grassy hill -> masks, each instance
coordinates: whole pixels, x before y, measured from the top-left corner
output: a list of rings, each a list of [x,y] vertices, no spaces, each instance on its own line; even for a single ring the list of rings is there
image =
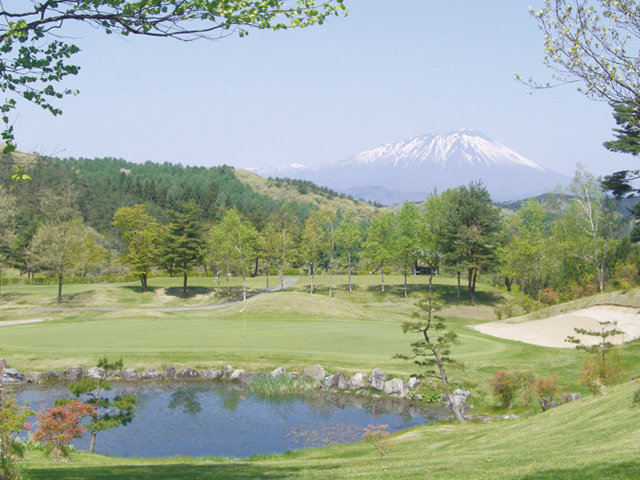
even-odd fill
[[[309,182],[295,181],[290,181],[286,179],[268,179],[246,170],[236,169],[235,174],[240,181],[248,186],[256,193],[287,202],[292,201],[302,204],[311,204],[317,207],[328,207],[334,210],[352,210],[360,220],[369,219],[375,215],[381,208],[364,201],[354,199],[346,195],[342,195],[325,188],[318,187]]]

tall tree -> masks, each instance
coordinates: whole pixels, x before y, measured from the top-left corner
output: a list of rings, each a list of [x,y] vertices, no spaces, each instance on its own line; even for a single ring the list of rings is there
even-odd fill
[[[279,253],[276,258],[276,263],[280,278],[280,288],[284,290],[284,270],[297,255],[297,247],[299,244],[300,227],[298,218],[295,213],[295,204],[289,202],[281,207],[278,212],[273,215],[272,219],[280,238],[278,244]]]
[[[301,238],[300,252],[304,261],[309,264],[311,277],[310,292],[313,294],[316,269],[321,256],[328,255],[331,248],[332,239],[325,227],[332,222],[331,216],[332,212],[328,209],[314,210],[306,220],[304,226]]]
[[[132,207],[122,207],[116,211],[113,217],[113,223],[118,229],[127,249],[126,253],[122,257],[122,261],[128,265],[132,274],[139,276],[143,292],[148,290],[147,280],[156,256],[160,231],[160,227],[156,219],[147,213],[145,205],[138,204]]]
[[[615,1],[609,0],[545,0],[542,8],[537,10],[530,8],[531,15],[537,22],[544,35],[544,63],[552,72],[554,80],[562,84],[579,84],[579,90],[590,98],[598,100],[604,100],[612,104],[626,104],[630,106],[640,106],[640,59],[638,55],[637,44],[640,39],[640,1],[636,0]],[[554,86],[551,84],[540,84],[529,81],[536,88]]]
[[[284,0],[230,0],[221,2],[217,0],[49,0],[33,2],[7,2],[0,4],[0,36],[2,68],[0,72],[0,89],[6,96],[2,109],[5,126],[2,138],[5,142],[4,154],[15,150],[14,133],[9,112],[15,108],[18,99],[25,99],[56,115],[62,112],[56,101],[66,95],[77,92],[57,85],[66,78],[79,72],[79,66],[69,63],[69,59],[79,51],[79,47],[67,41],[70,24],[84,23],[110,34],[168,37],[189,40],[200,38],[222,38],[236,32],[243,37],[251,28],[278,30],[300,28],[322,23],[329,16],[346,14],[342,0],[298,0],[291,2]]]
[[[605,273],[608,258],[615,246],[618,216],[613,200],[604,193],[598,179],[579,166],[572,182],[569,187],[568,192],[575,199],[571,202],[568,212],[569,218],[583,234],[584,244],[576,249],[576,253],[593,267],[600,291],[604,290]]]
[[[407,272],[410,266],[414,263],[420,252],[420,218],[421,216],[417,206],[413,203],[405,202],[395,217],[394,239],[393,239],[395,255],[403,271],[404,279],[404,292],[405,298],[408,298],[407,285]]]
[[[80,273],[86,274],[87,258],[99,253],[100,258],[104,259],[106,255],[104,251],[96,242],[99,236],[92,228],[84,225],[80,219],[76,218],[60,223],[49,222],[39,227],[30,244],[30,251],[33,258],[33,263],[36,267],[49,273],[57,278],[58,284],[57,304],[62,303],[62,287],[65,276]],[[94,262],[90,262],[99,265],[102,261]]]
[[[187,296],[187,289],[188,275],[192,268],[201,262],[204,252],[205,242],[203,236],[203,228],[199,218],[201,211],[194,203],[186,203],[180,212],[171,212],[172,219],[162,237],[160,252],[161,262],[167,268],[170,264],[177,273],[183,273],[183,296]]]
[[[276,230],[276,226],[269,221],[262,229],[259,234],[258,241],[258,247],[265,264],[266,282],[266,288],[269,289],[269,280],[272,266],[277,263],[280,252],[281,234]]]
[[[1,279],[1,270],[3,265],[7,260],[12,246],[16,238],[16,218],[17,214],[16,209],[16,203],[15,198],[2,187],[0,185],[0,281]]]
[[[352,293],[352,283],[351,279],[352,269],[352,261],[354,254],[362,242],[362,235],[360,227],[352,211],[346,212],[336,230],[336,243],[337,247],[341,248],[347,258],[348,274],[348,288],[350,293]]]
[[[446,253],[467,271],[469,301],[475,303],[475,290],[478,273],[491,267],[496,264],[496,251],[500,241],[500,235],[502,231],[502,223],[499,209],[493,206],[488,192],[482,184],[472,183],[468,186],[464,186],[454,189],[455,194],[451,198],[451,209],[445,220],[444,233],[445,237]]]
[[[548,234],[545,227],[545,212],[537,200],[529,199],[524,205],[507,224],[506,229],[510,236],[504,245],[500,247],[498,254],[505,277],[519,279],[523,282],[534,284],[539,306],[541,302],[541,292],[544,279],[549,269],[549,263],[548,258],[551,253],[548,249],[549,245],[546,241]]]
[[[367,231],[367,236],[364,245],[364,254],[371,266],[380,270],[381,280],[381,291],[385,292],[384,275],[384,270],[393,260],[394,256],[393,245],[393,213],[386,213],[374,218]]]
[[[256,256],[256,247],[257,233],[253,224],[241,216],[237,210],[233,209],[229,209],[224,212],[220,225],[222,231],[226,232],[227,241],[231,248],[232,255],[231,259],[234,266],[241,274],[243,282],[243,300],[246,300],[246,276],[250,268],[250,264]]]

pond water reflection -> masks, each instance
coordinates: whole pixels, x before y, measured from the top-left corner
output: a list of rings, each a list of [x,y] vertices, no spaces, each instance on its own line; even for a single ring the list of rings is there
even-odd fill
[[[164,457],[181,455],[196,456],[228,456],[241,457],[257,454],[280,453],[293,449],[359,441],[368,424],[388,425],[388,431],[392,432],[437,420],[440,412],[429,413],[401,401],[348,395],[332,396],[324,395],[304,396],[260,397],[234,385],[193,383],[184,385],[130,386],[116,386],[109,394],[137,393],[138,401],[133,420],[129,425],[98,433],[95,452],[108,455],[126,457]],[[22,403],[28,401],[32,409],[36,411],[52,405],[56,398],[72,396],[63,386],[42,388],[29,388],[18,393],[18,400]],[[88,448],[88,435],[74,442],[76,448],[84,449]]]

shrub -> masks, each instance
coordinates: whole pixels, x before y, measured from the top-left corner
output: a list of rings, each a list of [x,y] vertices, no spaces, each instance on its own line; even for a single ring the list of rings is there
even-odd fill
[[[618,349],[613,349],[607,352],[604,363],[600,354],[592,354],[583,361],[581,373],[581,384],[587,387],[592,393],[597,394],[603,393],[604,387],[617,384],[623,382],[626,378],[627,372],[624,366]]]
[[[547,377],[538,378],[530,387],[531,395],[537,397],[543,410],[546,410],[551,402],[554,402],[565,387],[558,384],[557,374],[553,373]]]
[[[541,290],[541,301],[548,305],[554,305],[560,303],[560,298],[559,294],[555,292],[552,288],[548,287]]]
[[[632,401],[632,406],[635,406],[633,407],[640,405],[640,389],[638,389],[634,394]]]
[[[386,425],[381,425],[375,426],[370,424],[363,435],[365,440],[374,447],[381,457],[385,457],[389,452],[393,450],[393,443],[389,436],[389,434],[386,430],[388,426]]]
[[[71,440],[75,438],[79,438],[86,429],[81,423],[83,418],[92,414],[95,412],[95,408],[87,403],[76,400],[71,400],[60,405],[45,410],[41,410],[37,415],[39,426],[34,435],[34,440],[40,442],[50,457],[60,459],[68,457],[68,445]]]
[[[18,463],[19,459],[23,456],[24,450],[21,443],[17,441],[16,436],[24,429],[30,429],[29,425],[25,423],[29,417],[33,412],[26,407],[18,405],[15,398],[6,395],[0,390],[0,478],[4,480],[18,480],[22,478],[20,465]]]
[[[502,407],[507,408],[511,408],[515,399],[524,388],[531,384],[532,380],[530,375],[517,372],[510,372],[506,370],[498,370],[491,381],[491,385],[494,395]]]

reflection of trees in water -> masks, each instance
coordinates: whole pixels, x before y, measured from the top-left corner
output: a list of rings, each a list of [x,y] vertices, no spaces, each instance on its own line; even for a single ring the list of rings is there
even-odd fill
[[[173,410],[180,407],[185,414],[190,415],[196,415],[202,411],[202,407],[198,395],[199,392],[195,389],[191,388],[179,388],[172,392],[170,397],[169,408]]]

